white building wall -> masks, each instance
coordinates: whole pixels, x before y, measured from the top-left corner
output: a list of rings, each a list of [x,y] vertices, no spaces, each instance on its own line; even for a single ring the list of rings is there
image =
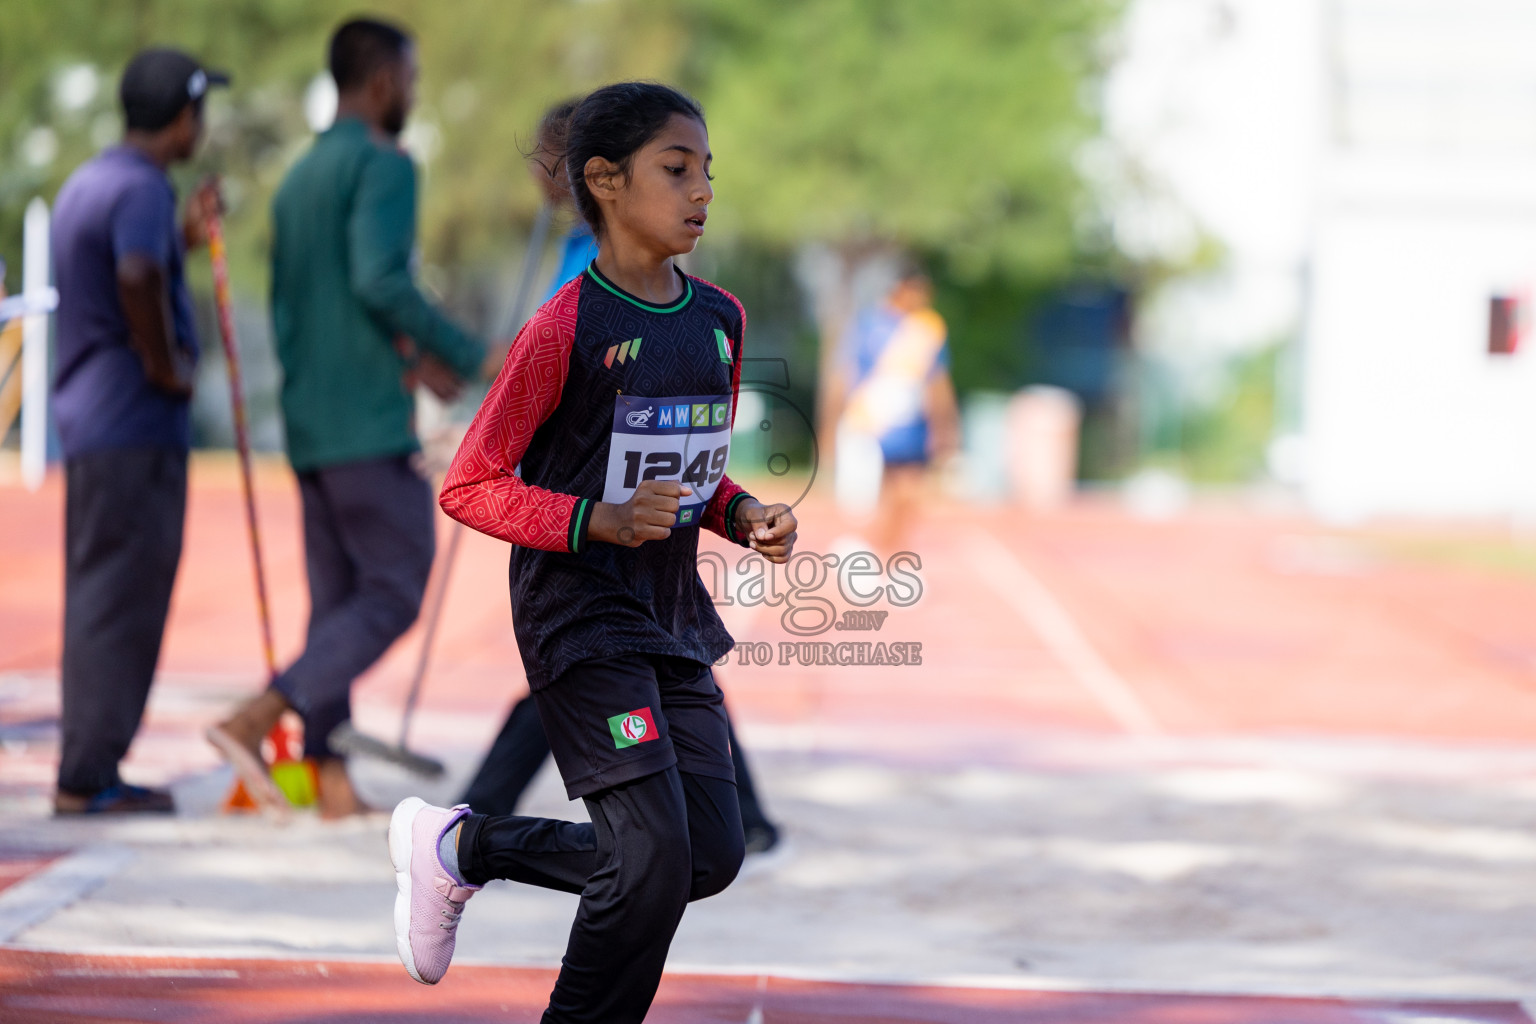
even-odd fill
[[[1536,284],[1536,207],[1478,215],[1455,204],[1418,203],[1409,208],[1361,203],[1332,207],[1320,222],[1316,243],[1306,371],[1307,494],[1316,510],[1330,519],[1356,520],[1375,515],[1508,515],[1536,511],[1536,361],[1528,352],[1508,358],[1487,353],[1489,302],[1493,294]]]
[[[1501,357],[1487,353],[1491,297],[1536,288],[1536,28],[1536,3],[1487,0],[1330,0],[1324,44],[1330,52],[1328,132],[1311,256],[1312,288],[1307,318],[1305,387],[1306,493],[1315,510],[1330,518],[1352,520],[1381,515],[1527,516],[1536,512],[1536,352]]]
[[[1493,294],[1536,287],[1536,0],[1132,0],[1122,38],[1123,52],[1106,90],[1106,135],[1135,173],[1111,182],[1118,240],[1133,255],[1176,258],[1197,227],[1223,246],[1222,269],[1165,287],[1142,312],[1139,342],[1196,373],[1222,354],[1296,335],[1302,339],[1302,438],[1287,448],[1311,506],[1325,517],[1347,519],[1406,514],[1536,517],[1536,350],[1504,358],[1487,354],[1489,303]]]
[[[1136,0],[1130,6],[1120,34],[1120,56],[1106,85],[1104,108],[1106,135],[1119,160],[1105,183],[1111,197],[1117,244],[1134,258],[1177,263],[1191,258],[1203,235],[1216,242],[1225,256],[1218,271],[1173,281],[1141,310],[1137,341],[1142,347],[1193,371],[1229,355],[1271,343],[1296,329],[1301,314],[1301,276],[1307,250],[1321,130],[1319,91],[1321,81],[1320,0]]]

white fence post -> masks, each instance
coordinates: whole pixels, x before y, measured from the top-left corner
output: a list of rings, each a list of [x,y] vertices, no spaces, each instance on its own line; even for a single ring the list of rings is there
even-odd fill
[[[42,484],[46,470],[48,387],[48,314],[37,310],[26,315],[23,325],[22,375],[21,464],[23,481],[28,490],[36,491]],[[40,295],[50,286],[50,217],[47,205],[41,197],[33,199],[26,209],[24,225],[23,295]]]

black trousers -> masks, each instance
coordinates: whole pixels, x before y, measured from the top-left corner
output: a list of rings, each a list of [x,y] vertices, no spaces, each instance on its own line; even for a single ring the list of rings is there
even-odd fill
[[[354,679],[377,661],[417,618],[432,563],[435,545],[433,492],[404,456],[328,466],[298,474],[303,514],[306,565],[311,607],[304,652],[278,678],[274,685],[303,718],[305,757],[331,757],[327,739],[334,728],[351,717],[350,691]]]
[[[516,702],[472,781],[460,800],[478,812],[490,815],[512,815],[530,783],[552,751],[532,695],[526,695]],[[754,783],[732,724],[729,736],[743,826],[747,830],[771,826],[757,796]]]
[[[91,796],[120,782],[118,769],[140,725],[158,658],[182,546],[187,490],[187,452],[156,449],[124,449],[90,453],[65,459],[65,595],[61,738],[58,789],[74,794]]]
[[[592,823],[573,823],[543,818],[468,816],[459,838],[460,869],[465,881],[476,884],[503,878],[582,895],[544,1024],[637,1024],[645,1018],[659,984],[669,947],[687,903],[719,893],[735,878],[744,854],[736,787],[730,781],[682,772],[675,767],[584,797]]]

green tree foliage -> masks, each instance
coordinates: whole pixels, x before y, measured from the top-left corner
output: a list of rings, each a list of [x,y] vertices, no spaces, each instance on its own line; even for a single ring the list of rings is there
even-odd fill
[[[1265,453],[1276,423],[1278,363],[1285,353],[1284,345],[1279,344],[1230,358],[1225,368],[1226,379],[1213,400],[1177,410],[1183,418],[1178,455],[1183,470],[1197,483],[1248,483],[1262,478],[1265,470]]]
[[[899,243],[943,256],[965,278],[991,273],[1030,279],[1061,273],[1070,261],[1086,202],[1071,160],[1076,147],[1095,127],[1084,89],[1097,71],[1097,40],[1113,12],[1113,0],[966,0],[945,4],[867,0],[788,0],[774,4],[713,0],[611,0],[599,3],[550,3],[540,0],[379,0],[371,8],[411,26],[420,41],[423,75],[417,135],[428,142],[422,235],[429,260],[453,267],[486,260],[531,219],[538,198],[523,174],[519,148],[547,104],[612,79],[647,77],[679,80],[706,102],[721,176],[718,226],[753,243],[788,248],[810,240],[844,245]],[[134,49],[156,43],[177,45],[236,73],[234,89],[214,102],[210,142],[197,171],[218,170],[230,180],[234,245],[249,258],[263,249],[266,198],[308,135],[302,104],[305,88],[322,69],[327,32],[358,7],[349,0],[9,0],[0,44],[0,253],[19,255],[19,213],[32,194],[51,196],[71,169],[118,133],[114,85]],[[71,71],[92,68],[97,86],[87,100],[65,87]]]
[[[1102,36],[1118,6],[1115,0],[963,0],[944,4],[874,0],[784,0],[769,7],[723,0],[689,0],[682,5],[698,29],[681,74],[706,104],[719,179],[715,230],[785,251],[812,242],[828,246],[837,257],[815,298],[820,336],[818,427],[824,446],[838,398],[826,389],[840,336],[853,308],[853,285],[861,262],[899,247],[937,257],[940,282],[983,292],[990,306],[1022,303],[1045,283],[1066,279],[1079,255],[1092,208],[1073,159],[1097,126],[1089,89],[1099,70]],[[951,306],[957,366],[995,374],[1020,365],[1018,319],[995,307],[974,318]]]
[[[851,304],[850,283],[859,261],[901,247],[935,257],[942,310],[952,323],[957,378],[963,384],[1009,386],[1026,366],[1023,307],[1075,267],[1093,211],[1073,158],[1097,126],[1091,91],[1100,66],[1100,41],[1121,0],[782,0],[774,3],[733,0],[376,0],[365,8],[409,26],[418,41],[422,79],[408,141],[422,162],[420,234],[427,278],[472,326],[490,328],[492,293],[520,260],[522,241],[540,203],[521,155],[544,108],[613,79],[648,78],[678,82],[706,105],[719,179],[710,235],[700,262],[736,290],[777,297],[752,305],[759,349],[796,360],[804,387],[815,386],[817,357],[804,343],[819,331],[824,369]],[[68,173],[121,134],[115,84],[132,52],[146,45],[176,45],[234,74],[234,85],[209,101],[209,137],[195,165],[176,172],[183,189],[205,173],[219,173],[225,181],[234,286],[246,303],[260,307],[266,291],[270,198],[286,169],[310,141],[304,97],[323,69],[330,30],[360,8],[350,0],[8,0],[0,27],[0,253],[12,263],[11,286],[20,281],[21,214],[34,194],[52,199]],[[784,288],[793,254],[808,244],[828,246],[846,269],[816,301],[816,323]],[[191,263],[194,289],[207,292],[206,260]]]
[[[304,113],[305,91],[324,68],[329,31],[360,8],[350,0],[129,0],[8,0],[0,35],[0,253],[16,267],[24,205],[35,194],[51,199],[67,175],[91,154],[122,135],[115,86],[128,57],[145,45],[174,45],[234,74],[234,87],[210,100],[209,137],[194,167],[177,173],[183,182],[214,171],[225,177],[236,287],[248,294],[264,292],[268,201],[283,173],[311,137]],[[531,221],[540,201],[524,170],[520,152],[543,110],[552,102],[617,77],[671,77],[687,40],[666,8],[637,3],[550,4],[541,0],[380,0],[368,10],[407,25],[418,38],[422,75],[413,138],[421,141],[425,178],[421,216],[423,247],[429,261],[457,269],[497,258]],[[85,100],[81,76],[95,84]]]
[[[115,90],[122,69],[135,50],[148,45],[177,45],[237,74],[236,101],[215,100],[224,116],[215,120],[216,131],[200,164],[223,171],[231,179],[233,199],[246,195],[261,168],[280,159],[289,140],[304,125],[300,106],[289,101],[316,61],[327,16],[320,5],[293,0],[231,0],[213,5],[192,0],[168,0],[103,3],[86,0],[9,0],[0,26],[0,252],[14,265],[20,254],[20,219],[27,200],[38,193],[51,200],[66,176],[92,153],[121,137],[121,120]],[[19,279],[18,268],[10,276],[13,287]]]
[[[785,0],[768,8],[724,0],[695,0],[702,31],[685,69],[707,104],[723,187],[737,200],[722,204],[723,225],[754,238],[789,246],[809,240],[840,245],[897,243],[942,256],[961,277],[974,280],[989,272],[1029,279],[1062,274],[1072,260],[1086,200],[1073,164],[1074,153],[1097,125],[1084,91],[1098,70],[1099,40],[1115,7],[1107,0],[968,0],[946,3],[893,3],[886,0]]]

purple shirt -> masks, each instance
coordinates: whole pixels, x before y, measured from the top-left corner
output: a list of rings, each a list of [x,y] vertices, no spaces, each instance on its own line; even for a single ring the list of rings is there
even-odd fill
[[[150,386],[140,356],[131,348],[128,324],[119,298],[116,271],[118,261],[132,252],[144,255],[162,266],[169,291],[174,330],[179,345],[195,360],[198,350],[190,299],[183,272],[183,241],[176,217],[176,195],[166,174],[137,150],[122,145],[108,149],[78,168],[65,183],[56,200],[52,229],[52,258],[60,299],[57,314],[57,368],[53,386],[53,409],[65,457],[103,450],[131,448],[187,449],[190,444],[189,402]]]

